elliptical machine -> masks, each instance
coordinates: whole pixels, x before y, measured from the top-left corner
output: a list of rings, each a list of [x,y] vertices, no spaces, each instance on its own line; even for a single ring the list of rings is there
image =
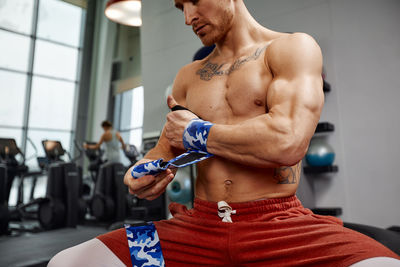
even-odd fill
[[[65,227],[76,227],[78,223],[84,219],[86,212],[86,206],[85,201],[81,198],[82,178],[81,172],[77,166],[70,157],[71,162],[65,162],[61,160],[61,157],[67,153],[63,148],[59,141],[49,140],[43,140],[42,144],[45,151],[46,157],[49,163],[47,171],[48,173],[48,179],[45,198],[40,202],[38,213],[39,221],[42,227],[47,230]]]
[[[111,223],[122,221],[130,216],[130,210],[132,206],[132,197],[128,192],[128,188],[123,182],[125,173],[130,166],[136,163],[140,154],[134,145],[126,145],[124,148],[124,154],[130,161],[130,165],[127,167],[120,163],[106,162],[100,166],[95,185],[94,195],[91,204],[92,215],[99,221]]]
[[[96,181],[94,193],[91,205],[92,214],[98,221],[107,222],[111,222],[123,220],[126,216],[127,203],[126,202],[126,195],[128,194],[128,190],[123,181],[126,169],[121,163],[107,162],[100,166],[98,177]]]
[[[10,230],[25,231],[36,231],[37,227],[28,226],[21,223],[25,220],[35,220],[37,219],[35,207],[32,209],[33,204],[39,203],[33,199],[36,182],[38,176],[42,175],[42,171],[28,172],[29,168],[25,163],[26,159],[24,154],[17,145],[15,139],[9,138],[0,138],[0,160],[2,164],[0,168],[0,204],[1,202],[0,223],[1,227],[0,234],[6,234],[10,233]],[[8,203],[12,185],[14,180],[17,176],[20,179],[18,187],[17,202],[15,207],[9,207]],[[24,181],[27,177],[32,178],[32,183],[30,193],[29,203],[24,205]],[[17,160],[17,155],[21,156],[23,160]],[[9,222],[18,222],[18,224],[12,224]],[[37,148],[31,143],[35,150]]]
[[[6,165],[2,164],[0,164],[0,236],[8,233],[9,212],[8,209],[8,199],[6,198],[7,192],[6,194],[7,180],[7,170]]]
[[[85,154],[89,161],[88,170],[90,174],[91,180],[95,183],[96,183],[98,174],[100,167],[105,161],[102,159],[104,152],[102,149],[81,148],[79,145],[78,148],[81,152],[83,150]],[[86,142],[87,144],[92,145],[97,144],[94,142]]]

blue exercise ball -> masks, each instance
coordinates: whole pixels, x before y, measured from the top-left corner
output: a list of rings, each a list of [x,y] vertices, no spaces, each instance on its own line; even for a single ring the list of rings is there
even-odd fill
[[[335,153],[333,149],[329,144],[324,141],[320,139],[312,139],[309,146],[306,156],[306,160],[309,166],[329,166],[333,164],[335,157]]]
[[[166,192],[170,200],[181,204],[186,204],[192,201],[192,195],[191,182],[190,175],[189,175],[184,171],[179,170],[173,181],[167,186],[167,188]]]

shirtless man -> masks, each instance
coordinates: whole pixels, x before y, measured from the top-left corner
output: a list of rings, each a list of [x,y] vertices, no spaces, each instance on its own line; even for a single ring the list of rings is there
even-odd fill
[[[185,136],[192,130],[203,136],[206,142],[199,149],[214,156],[198,163],[196,186],[196,198],[193,210],[188,210],[183,206],[175,203],[170,206],[172,219],[154,223],[160,241],[163,258],[158,264],[165,260],[166,266],[336,266],[363,266],[369,262],[376,265],[399,264],[395,254],[375,241],[343,227],[341,221],[335,218],[315,215],[309,210],[302,207],[295,194],[300,178],[301,161],[305,154],[318,122],[323,105],[324,97],[322,87],[322,55],[319,47],[312,37],[302,33],[288,34],[274,32],[258,24],[249,13],[242,0],[175,0],[175,6],[183,12],[186,24],[190,26],[205,46],[216,44],[214,51],[205,59],[191,63],[180,70],[175,79],[172,96],[167,99],[170,109],[179,104],[189,109],[170,112],[158,143],[137,165],[162,158],[168,161],[189,149],[196,149]],[[102,263],[108,262],[108,266],[138,265],[154,260],[138,254],[133,250],[129,253],[125,229],[120,229],[65,251],[63,255],[76,264],[95,265],[95,258]],[[169,169],[158,175],[146,175],[137,179],[132,178],[132,168],[126,173],[124,181],[131,193],[151,201],[160,196],[174,177],[175,170]],[[130,246],[137,235],[128,232]],[[94,255],[88,264],[87,259],[90,252]],[[71,256],[81,253],[87,257]]]

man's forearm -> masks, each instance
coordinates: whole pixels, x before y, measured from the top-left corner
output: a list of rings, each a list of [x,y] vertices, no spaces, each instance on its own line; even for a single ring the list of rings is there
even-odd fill
[[[145,159],[154,160],[162,158],[165,160],[169,160],[175,157],[184,152],[184,151],[177,148],[171,146],[165,136],[165,131],[163,128],[163,130],[158,141],[156,146],[146,153],[144,156]]]
[[[268,114],[264,114],[236,125],[224,125],[214,124],[210,131],[207,143],[207,149],[210,153],[244,164],[253,166],[266,168],[282,166],[290,166],[295,164],[301,160],[302,156],[299,150],[303,141],[301,136],[296,136],[291,126],[291,122],[284,119],[274,118]]]

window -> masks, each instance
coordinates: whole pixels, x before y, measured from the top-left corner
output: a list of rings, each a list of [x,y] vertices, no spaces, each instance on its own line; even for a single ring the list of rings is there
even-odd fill
[[[48,0],[44,1],[40,1],[37,34],[38,37],[71,46],[75,47],[79,47],[81,38],[80,39],[82,16],[82,9],[76,6],[71,5],[65,2],[57,0]]]
[[[1,101],[0,110],[0,126],[8,126],[23,127],[23,120],[25,104],[25,97],[26,89],[27,75],[8,71],[4,71],[0,70],[0,85],[1,83],[0,96]]]
[[[34,5],[35,1],[31,0],[2,0],[0,3],[0,27],[13,31],[26,34],[31,34],[33,13]]]
[[[66,150],[70,150],[75,110],[75,101],[79,84],[79,67],[82,39],[82,32],[85,13],[84,9],[60,0],[0,0],[0,98],[2,103],[0,107],[0,137],[15,138],[19,147],[26,150],[25,154],[29,156],[36,153],[34,147],[27,142],[27,137],[31,139],[36,147],[38,156],[43,156],[44,152],[40,141],[46,139],[54,139],[60,141]],[[31,167],[37,167],[36,158],[27,163]]]
[[[26,72],[28,71],[29,56],[29,52],[31,42],[31,38],[23,35],[12,33],[2,30],[0,30],[0,67],[14,70]]]
[[[33,72],[37,75],[42,75],[49,76],[62,79],[66,79],[72,81],[76,80],[78,63],[78,50],[76,49],[60,45],[45,41],[37,40],[36,47]]]
[[[122,136],[126,143],[133,144],[139,149],[140,149],[142,142],[142,129],[143,123],[144,101],[144,96],[143,87],[141,86],[117,95],[116,99],[115,112],[114,111],[115,116],[114,121],[119,122],[115,125],[119,125],[119,130]]]
[[[72,130],[73,111],[74,103],[75,83],[39,77],[34,76],[32,86],[29,122],[29,126],[33,128],[60,129],[58,130]],[[47,103],[44,106],[43,103]]]

